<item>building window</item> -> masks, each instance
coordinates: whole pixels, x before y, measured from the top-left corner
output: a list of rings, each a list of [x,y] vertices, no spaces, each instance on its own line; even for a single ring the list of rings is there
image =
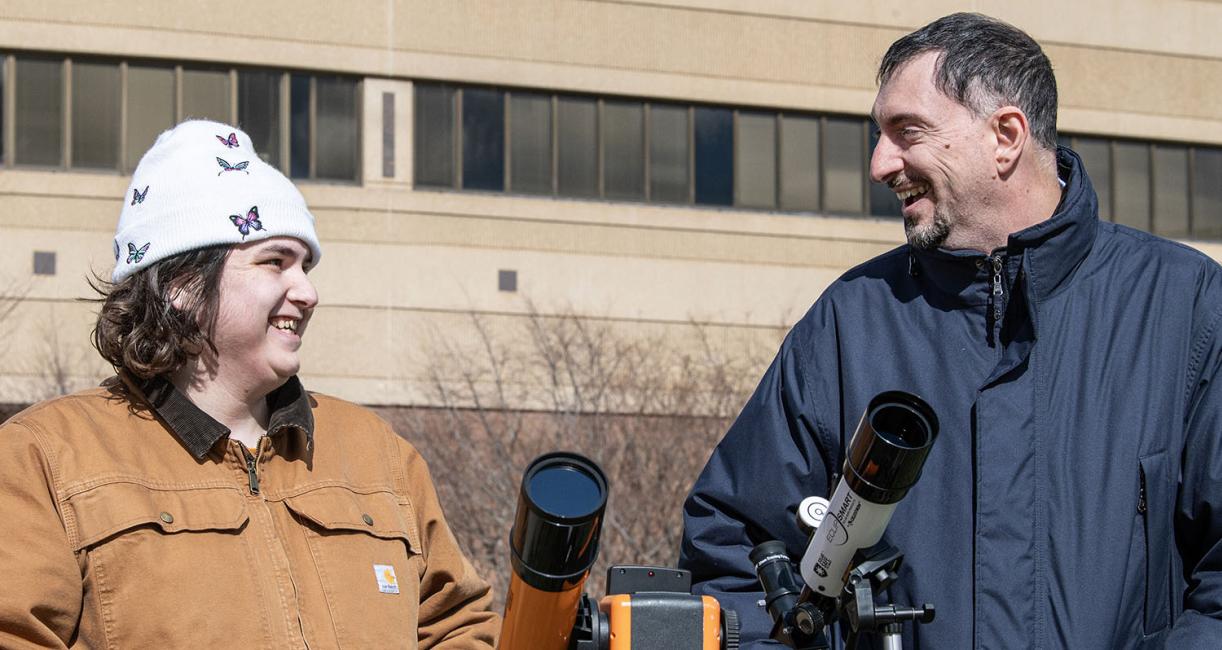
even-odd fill
[[[502,292],[517,292],[517,274],[516,270],[498,270],[498,290]]]
[[[597,128],[597,103],[591,98],[560,96],[557,101],[558,160],[557,169],[558,193],[563,196],[584,197],[597,197],[599,193],[598,181]]]
[[[181,119],[207,119],[227,123],[232,123],[230,76],[228,70],[203,68],[184,68],[181,73],[181,96],[182,100]]]
[[[52,251],[35,251],[33,255],[33,271],[35,275],[56,275],[56,253]]]
[[[352,79],[339,76],[315,76],[314,81],[315,100],[314,132],[311,139],[315,146],[313,150],[315,158],[312,178],[331,180],[351,180],[357,178],[359,151],[360,147],[358,125],[359,105],[357,83]]]
[[[71,166],[81,168],[112,169],[118,168],[120,143],[121,97],[120,70],[118,64],[74,61],[71,67]]]
[[[1191,218],[1193,236],[1203,239],[1222,239],[1222,148],[1194,148],[1191,159],[1193,168],[1192,183]]]
[[[685,203],[689,201],[689,111],[686,107],[651,104],[649,108],[649,151],[650,199],[661,202]]]
[[[255,149],[263,160],[274,167],[281,167],[281,88],[283,75],[277,72],[262,70],[240,70],[238,74],[238,122],[251,139]]]
[[[489,89],[465,89],[461,98],[462,116],[461,144],[462,160],[462,188],[467,189],[501,191],[504,186],[504,104],[502,92]]]
[[[858,214],[864,212],[863,200],[865,179],[864,122],[858,119],[842,118],[826,118],[823,131],[824,211],[837,214]]]
[[[700,107],[694,110],[694,168],[695,176],[694,197],[697,204],[729,206],[733,204],[734,177],[733,170],[734,145],[733,128],[733,114],[732,110]]]
[[[604,196],[614,199],[643,200],[645,196],[644,107],[640,102],[606,100],[603,105],[602,119]]]
[[[16,136],[14,162],[18,164],[46,166],[60,166],[63,162],[63,97],[64,93],[63,60],[18,57],[16,61],[15,83],[10,84],[16,94],[16,113],[14,117]]]
[[[511,96],[509,112],[510,118],[510,191],[532,194],[549,194],[553,192],[552,177],[552,166],[553,154],[551,125],[552,99],[548,95],[514,92]]]
[[[780,119],[780,206],[782,210],[815,212],[819,209],[819,118],[785,114]]]
[[[63,57],[15,55],[0,58],[0,129],[6,116],[13,120],[13,152],[5,152],[0,141],[0,164],[131,172],[158,135],[182,119],[201,118],[237,124],[248,133],[262,159],[294,178],[346,181],[359,179],[359,83],[356,78],[269,70]],[[4,116],[3,106],[15,106],[15,115]],[[13,79],[4,78],[5,71],[12,71]]]
[[[739,112],[735,140],[737,144],[737,154],[734,158],[735,203],[740,206],[767,209],[776,208],[777,181],[776,166],[777,133],[776,128],[777,117],[773,114]]]
[[[448,86],[416,84],[415,89],[414,130],[414,162],[415,184],[419,186],[452,187],[455,183],[454,163],[455,143],[456,91]]]
[[[1114,210],[1113,217],[1115,222],[1145,231],[1150,231],[1150,158],[1148,145],[1134,142],[1113,142],[1113,202]]]
[[[1111,188],[1112,162],[1110,141],[1094,138],[1071,138],[1070,145],[1079,155],[1098,197],[1099,213],[1101,218],[1111,220],[1113,213],[1111,199]]]
[[[1159,235],[1174,238],[1187,238],[1190,232],[1190,203],[1188,173],[1188,151],[1186,147],[1157,145],[1152,148],[1152,171],[1154,232]]]
[[[175,70],[171,67],[127,64],[126,115],[126,135],[123,171],[130,172],[134,170],[143,154],[155,141],[158,135],[175,124]]]

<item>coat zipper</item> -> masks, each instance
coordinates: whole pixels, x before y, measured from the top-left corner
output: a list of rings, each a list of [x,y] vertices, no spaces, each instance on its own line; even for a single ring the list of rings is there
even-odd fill
[[[245,444],[239,442],[245,461],[250,492],[253,495],[259,495],[260,491],[256,458]]]
[[[1002,303],[1004,291],[1002,280],[1003,258],[1000,254],[989,258],[993,272],[992,281],[992,297],[994,322],[1000,322],[1002,315]]]

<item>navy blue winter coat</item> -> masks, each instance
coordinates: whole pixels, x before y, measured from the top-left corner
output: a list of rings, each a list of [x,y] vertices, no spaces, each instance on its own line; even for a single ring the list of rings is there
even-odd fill
[[[805,495],[825,495],[868,400],[883,390],[900,389],[922,395],[936,411],[942,426],[919,483],[899,505],[884,538],[906,553],[906,563],[890,596],[898,604],[935,603],[936,621],[904,632],[906,649],[1021,648],[1123,649],[1130,648],[1222,648],[1222,389],[1216,386],[1221,362],[1222,269],[1204,255],[1178,244],[1097,219],[1097,199],[1077,155],[1063,148],[1057,154],[1066,193],[1054,217],[1011,236],[1006,248],[988,256],[975,252],[915,251],[906,245],[855,268],[833,283],[789,334],[756,391],[711,457],[685,504],[680,566],[693,571],[698,592],[713,595],[742,616],[744,640],[766,638],[770,623],[747,554],[755,543],[782,539],[796,563],[807,542],[794,523],[795,506]],[[1000,295],[995,294],[992,262],[1001,260]]]

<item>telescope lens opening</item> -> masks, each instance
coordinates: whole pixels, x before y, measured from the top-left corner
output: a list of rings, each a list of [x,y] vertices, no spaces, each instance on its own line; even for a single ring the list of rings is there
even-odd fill
[[[872,411],[870,421],[876,435],[894,446],[909,449],[918,449],[930,443],[930,426],[923,416],[906,406],[898,404],[886,404]]]
[[[599,480],[575,466],[566,464],[557,464],[540,468],[530,476],[526,487],[530,500],[541,510],[553,516],[569,519],[584,517],[598,510],[604,501],[603,490]]]

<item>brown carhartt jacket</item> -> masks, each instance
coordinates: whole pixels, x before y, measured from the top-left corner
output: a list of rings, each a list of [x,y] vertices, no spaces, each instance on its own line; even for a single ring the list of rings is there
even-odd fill
[[[270,430],[254,455],[166,383],[149,398],[132,387],[130,402],[105,387],[35,405],[0,426],[0,648],[358,648],[493,648],[501,622],[489,609],[490,591],[463,556],[444,519],[426,465],[418,453],[371,411],[334,398],[305,394],[295,378],[269,399],[273,407]]]

